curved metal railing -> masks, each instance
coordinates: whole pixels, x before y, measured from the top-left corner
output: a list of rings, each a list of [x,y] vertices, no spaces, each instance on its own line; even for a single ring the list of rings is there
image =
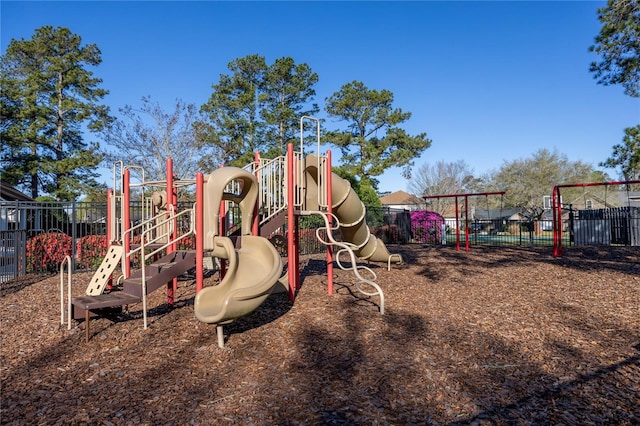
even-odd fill
[[[355,245],[347,242],[337,241],[333,236],[333,231],[339,230],[340,226],[338,218],[331,213],[319,211],[305,211],[303,214],[307,215],[316,214],[322,217],[325,223],[325,227],[320,227],[316,229],[316,235],[319,241],[328,246],[340,247],[336,254],[336,263],[339,268],[346,271],[351,270],[355,275],[357,279],[356,286],[357,291],[367,296],[379,296],[380,300],[379,308],[381,314],[384,314],[384,295],[380,286],[374,282],[377,278],[376,273],[366,266],[357,264],[354,251]],[[348,254],[351,263],[349,267],[339,259],[344,253]],[[370,278],[366,278],[361,275],[360,271],[365,271],[370,274]],[[375,291],[368,291],[363,288],[363,284],[372,287]],[[326,241],[322,234],[323,229],[327,238]],[[329,215],[332,219],[330,224]]]

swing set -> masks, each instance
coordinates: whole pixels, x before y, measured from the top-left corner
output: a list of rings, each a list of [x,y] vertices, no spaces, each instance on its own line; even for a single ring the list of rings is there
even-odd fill
[[[630,180],[628,181],[596,182],[557,185],[553,187],[552,198],[553,226],[553,243],[554,249],[553,253],[555,258],[562,257],[562,214],[563,206],[561,202],[561,189],[568,188],[583,188],[583,192],[588,187],[605,186],[605,205],[606,203],[607,187],[615,186],[626,185],[627,195],[627,199],[630,200],[629,195],[629,186],[633,184],[640,184],[640,180]],[[586,203],[586,196],[585,198],[585,205]]]
[[[470,232],[468,216],[468,200],[470,197],[485,196],[488,204],[488,196],[491,195],[501,195],[501,207],[502,205],[502,198],[506,192],[502,191],[496,191],[494,192],[464,193],[456,194],[437,195],[423,196],[422,198],[426,200],[428,199],[455,198],[456,222],[456,251],[460,251],[460,231],[459,220],[460,216],[459,203],[459,198],[464,198],[464,210],[465,232],[465,251],[469,251],[469,236]],[[487,206],[487,212],[489,213],[488,205]]]

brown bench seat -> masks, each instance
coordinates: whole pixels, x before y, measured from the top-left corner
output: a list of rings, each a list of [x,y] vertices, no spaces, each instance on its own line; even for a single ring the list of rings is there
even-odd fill
[[[96,311],[107,310],[110,308],[122,308],[122,306],[132,304],[138,303],[142,300],[140,297],[122,292],[113,292],[113,293],[94,295],[85,295],[72,298],[73,312],[73,318],[81,318],[84,313],[86,334],[86,340],[88,343],[89,337],[89,325],[91,313]]]

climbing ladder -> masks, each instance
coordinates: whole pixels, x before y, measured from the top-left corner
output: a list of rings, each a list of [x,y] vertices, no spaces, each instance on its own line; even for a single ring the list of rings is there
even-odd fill
[[[340,224],[338,218],[334,215],[330,213],[319,211],[303,211],[302,215],[318,215],[322,217],[325,223],[325,227],[320,227],[316,229],[316,236],[319,241],[327,246],[338,248],[335,258],[337,266],[341,269],[347,271],[352,271],[357,279],[355,286],[357,291],[369,297],[378,295],[380,299],[379,308],[380,313],[384,315],[384,295],[382,289],[375,281],[377,278],[375,272],[366,266],[357,263],[354,251],[358,249],[357,245],[350,243],[336,240],[332,232],[340,230]],[[348,254],[350,263],[348,265],[341,260],[342,254]],[[362,276],[361,271],[364,271],[371,276],[367,278]],[[373,291],[368,290],[365,286],[373,287]],[[325,230],[326,239],[321,235]]]

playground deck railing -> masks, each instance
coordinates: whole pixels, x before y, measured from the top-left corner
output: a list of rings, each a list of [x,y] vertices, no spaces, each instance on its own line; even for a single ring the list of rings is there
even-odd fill
[[[195,208],[175,213],[171,210],[167,212],[162,212],[154,217],[140,223],[124,232],[123,239],[126,239],[140,231],[140,245],[123,254],[123,265],[136,255],[140,255],[140,265],[144,265],[146,261],[170,247],[182,241],[195,233]],[[175,224],[180,218],[185,216],[189,216],[190,227],[188,231],[183,233],[176,232]],[[150,250],[146,249],[151,246],[154,248]]]

